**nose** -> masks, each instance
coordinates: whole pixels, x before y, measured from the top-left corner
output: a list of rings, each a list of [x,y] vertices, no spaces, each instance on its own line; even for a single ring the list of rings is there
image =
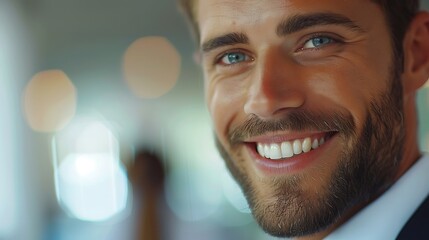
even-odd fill
[[[292,110],[302,107],[305,101],[305,97],[302,79],[299,69],[300,66],[277,49],[267,50],[264,55],[257,58],[256,68],[253,77],[250,82],[247,98],[244,107],[245,114],[254,114],[263,119],[269,119],[285,113]]]

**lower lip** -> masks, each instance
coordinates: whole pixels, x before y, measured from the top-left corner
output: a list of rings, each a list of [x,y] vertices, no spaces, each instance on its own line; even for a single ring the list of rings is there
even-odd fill
[[[317,148],[310,151],[306,153],[302,153],[293,157],[284,159],[274,160],[269,159],[261,157],[256,151],[254,144],[249,144],[248,147],[250,151],[251,155],[255,161],[257,168],[265,174],[270,175],[277,175],[292,174],[304,171],[307,168],[321,159],[322,154],[329,148],[333,141],[338,135],[334,135],[322,145]]]

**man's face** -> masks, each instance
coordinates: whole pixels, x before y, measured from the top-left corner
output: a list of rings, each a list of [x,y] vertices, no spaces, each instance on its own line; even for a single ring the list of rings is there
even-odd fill
[[[339,221],[355,207],[374,197],[391,184],[401,158],[403,138],[402,123],[402,90],[395,64],[389,32],[381,8],[370,0],[360,1],[328,0],[321,2],[306,0],[200,0],[198,4],[197,17],[200,32],[202,61],[205,79],[206,99],[213,120],[218,146],[231,172],[242,187],[257,220],[266,231],[276,236],[299,236],[312,234],[323,230]]]

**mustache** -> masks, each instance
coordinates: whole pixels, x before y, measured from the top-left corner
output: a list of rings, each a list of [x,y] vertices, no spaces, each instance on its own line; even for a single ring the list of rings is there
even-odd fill
[[[340,132],[347,136],[355,134],[355,123],[353,117],[349,114],[338,112],[327,113],[323,112],[313,112],[302,110],[296,110],[289,113],[281,118],[273,120],[263,120],[256,115],[252,114],[249,117],[246,121],[231,131],[228,135],[229,142],[231,146],[238,144],[249,138],[277,131],[305,131]]]

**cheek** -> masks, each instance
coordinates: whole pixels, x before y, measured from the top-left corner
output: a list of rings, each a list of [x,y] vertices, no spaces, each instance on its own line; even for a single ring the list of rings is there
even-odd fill
[[[340,106],[345,109],[351,112],[363,112],[365,107],[368,96],[359,88],[359,84],[356,84],[356,80],[352,78],[350,74],[337,71],[338,72],[332,73],[327,73],[319,72],[316,78],[313,77],[309,84],[314,94],[314,98],[312,102],[319,105],[328,106]]]
[[[211,84],[206,82],[205,93],[206,91],[206,100],[208,109],[212,117],[215,129],[217,135],[223,143],[226,141],[226,137],[236,121],[235,120],[241,115],[243,107],[244,101],[245,92],[245,88],[241,86],[242,84],[233,83],[229,83],[227,81],[223,82],[220,82],[216,84]]]
[[[351,63],[347,62],[336,66],[328,70],[318,69],[316,73],[309,77],[308,88],[310,88],[312,93],[312,98],[309,104],[314,104],[310,108],[315,109],[326,106],[328,108],[337,106],[342,109],[351,113],[357,127],[362,126],[366,118],[371,102],[378,96],[387,89],[387,77],[384,70],[377,73],[376,67],[368,68],[372,64],[355,62]],[[383,68],[387,68],[387,63]]]

